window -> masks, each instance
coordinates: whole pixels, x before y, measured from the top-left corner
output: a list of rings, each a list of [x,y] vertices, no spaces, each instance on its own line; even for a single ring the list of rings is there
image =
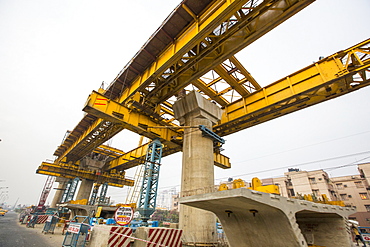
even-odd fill
[[[313,194],[317,197],[321,196],[320,195],[319,190],[312,190]]]
[[[364,186],[362,183],[362,181],[357,181],[359,182],[355,182],[356,187],[359,188],[363,188]]]
[[[316,184],[316,180],[313,176],[313,178],[309,178],[309,182],[312,184]]]
[[[368,198],[369,200],[368,195],[367,193],[360,193],[360,196],[362,200],[367,200]]]
[[[347,195],[348,194],[340,194],[340,196],[341,200],[346,201],[344,200],[348,200]]]
[[[348,195],[348,198],[352,198],[352,195]]]
[[[291,197],[296,195],[295,194],[295,193],[293,189],[290,189],[288,190]]]
[[[345,184],[342,186],[345,188],[347,188],[347,185]]]
[[[343,184],[341,183],[337,183],[336,185],[338,189],[338,190],[342,190],[343,188]]]
[[[369,211],[370,213],[370,205],[364,205],[368,213]]]

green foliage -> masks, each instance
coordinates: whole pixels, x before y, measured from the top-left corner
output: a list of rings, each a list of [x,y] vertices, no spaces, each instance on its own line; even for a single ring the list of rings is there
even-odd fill
[[[178,223],[179,221],[179,212],[178,212],[175,210],[158,210],[158,209],[152,214],[151,219],[151,220],[155,221],[159,221],[159,225],[162,226],[163,226],[163,222]]]

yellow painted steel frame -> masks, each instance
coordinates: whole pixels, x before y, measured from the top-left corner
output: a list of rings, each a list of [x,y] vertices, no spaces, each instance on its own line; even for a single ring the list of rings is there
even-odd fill
[[[219,0],[206,10],[174,40],[173,44],[163,51],[146,71],[138,76],[136,80],[130,83],[124,90],[117,102],[122,103],[129,103],[139,92],[146,93],[146,102],[161,103],[187,85],[237,52],[269,31],[314,1],[312,0],[284,0],[248,1],[244,0],[230,1]],[[118,125],[111,135],[106,130],[98,131],[102,125],[97,119],[96,122],[87,127],[85,131],[70,139],[68,143],[63,143],[62,148],[58,148],[58,161],[77,150],[71,160],[76,160],[91,150],[92,143],[97,146],[110,137],[122,130],[122,126]],[[90,134],[95,133],[100,133],[104,134],[96,135],[102,139],[99,143]],[[155,83],[155,88],[149,92],[147,87]]]
[[[146,151],[148,147],[148,144],[145,144],[133,150],[126,153],[120,157],[113,160],[107,163],[109,164],[105,168],[106,170],[115,169],[125,170],[142,164],[145,160]],[[219,153],[214,153],[214,165],[223,169],[231,168],[229,157],[223,155]],[[174,148],[170,148],[165,146],[162,151],[162,157],[164,157],[178,152],[182,150],[181,146]]]
[[[230,104],[224,108],[222,117],[220,123],[212,128],[218,135],[224,136],[295,111],[342,95],[359,89],[369,85],[370,81],[370,39],[369,39],[350,48],[323,59],[291,75],[265,87],[246,97]]]
[[[94,181],[102,184],[106,182],[111,186],[119,187],[123,187],[124,185],[129,186],[134,186],[134,180],[129,179],[125,178],[125,173],[118,173],[114,171],[110,172],[111,173],[105,172],[100,173],[96,171],[83,169],[78,169],[78,166],[70,165],[63,163],[61,163],[58,165],[46,162],[42,162],[42,164],[37,169],[36,173],[60,177],[63,177],[73,179],[77,177]]]
[[[117,101],[121,103],[127,102],[139,91],[144,91],[146,87],[153,82],[156,84],[154,89],[145,97],[155,103],[162,102],[184,87],[224,61],[281,23],[313,2],[314,0],[283,0],[257,1],[257,5],[250,1],[224,1],[220,0],[207,10],[190,26],[186,29],[180,37],[176,39],[172,45],[166,49],[146,71],[137,77],[123,92],[121,96]]]
[[[159,138],[161,142],[167,146],[171,147],[175,147],[179,145],[171,141],[174,137],[183,135],[177,130],[173,130],[169,128],[156,128],[148,129],[148,127],[161,127],[164,123],[160,123],[154,119],[132,110],[110,99],[94,91],[90,95],[84,108],[83,109],[84,111],[106,120],[113,122],[118,123],[128,130],[135,132],[143,136],[153,139]]]
[[[170,155],[181,150],[181,143],[175,138],[183,135],[182,131],[178,130],[177,126],[167,126],[170,128],[147,128],[150,127],[162,127],[164,123],[160,123],[154,119],[132,110],[125,107],[112,100],[110,100],[104,96],[94,91],[89,97],[83,110],[98,117],[109,120],[109,121],[118,123],[125,128],[152,139],[159,138],[165,146],[162,156]],[[119,167],[122,169],[127,169],[140,164],[145,157],[148,143],[133,150],[110,162],[108,168],[111,169]],[[215,165],[224,168],[230,168],[229,158],[220,154],[214,153]],[[126,165],[122,166],[123,163],[130,162],[128,161],[133,161]],[[172,130],[171,127],[175,127]]]

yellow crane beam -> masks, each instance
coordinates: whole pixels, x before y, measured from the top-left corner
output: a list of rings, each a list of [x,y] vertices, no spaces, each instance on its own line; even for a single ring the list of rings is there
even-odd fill
[[[73,179],[77,177],[82,179],[86,179],[94,181],[98,183],[103,183],[107,182],[111,186],[119,187],[128,186],[134,186],[134,180],[125,178],[125,172],[116,172],[116,170],[112,170],[111,172],[103,172],[91,170],[83,169],[79,169],[78,166],[68,164],[60,162],[58,165],[46,162],[42,162],[42,163],[37,169],[36,173],[41,174],[59,177],[63,177]]]
[[[161,104],[171,97],[190,83],[196,80],[208,71],[221,63],[314,1],[315,0],[276,0],[254,1],[243,0],[231,1],[218,0],[212,1],[204,1],[196,3],[184,0],[175,10],[124,69],[120,73],[109,87],[103,94],[107,97],[127,106],[138,97],[144,98],[146,102],[141,102],[143,109],[154,108]],[[71,160],[78,160],[98,146],[118,132],[122,130],[122,126],[115,126],[112,131],[105,130],[104,125],[99,119],[89,119],[93,117],[88,113],[77,127],[76,131],[72,131],[71,136],[56,150],[55,154],[61,161],[66,155]],[[246,93],[242,87],[237,86],[239,92]],[[92,138],[92,133],[99,133],[96,138]],[[99,131],[102,126],[103,130]]]
[[[182,137],[183,132],[178,130],[182,128],[181,126],[169,125],[168,128],[162,128],[164,123],[157,120],[153,117],[152,118],[133,110],[128,109],[117,102],[110,100],[104,96],[94,91],[91,93],[83,110],[100,118],[103,118],[110,121],[110,122],[119,124],[124,127],[124,128],[151,139],[159,138],[165,146],[163,151],[162,156],[170,155],[181,150],[181,143],[178,137]],[[145,144],[123,155],[116,159],[109,162],[109,169],[120,167],[120,169],[127,169],[140,164],[145,158],[148,144]],[[230,168],[230,163],[228,158],[220,154],[215,154],[215,165],[224,168]],[[130,164],[121,165],[127,162]]]
[[[136,148],[113,160],[109,161],[106,165],[105,169],[108,170],[112,169],[125,170],[137,166],[141,164],[145,161],[145,157],[147,149],[149,144],[145,144]],[[214,155],[214,165],[221,168],[226,169],[231,168],[229,157],[223,155],[215,152]],[[182,150],[182,147],[180,146],[174,148],[170,148],[165,146],[162,151],[162,156],[164,157],[178,152]]]
[[[86,104],[83,109],[86,112],[98,117],[120,125],[129,130],[151,139],[159,138],[161,142],[165,145],[169,147],[176,147],[180,144],[173,139],[183,134],[177,130],[175,125],[173,130],[170,125],[169,128],[154,128],[148,129],[148,127],[160,127],[167,123],[153,117],[150,117],[140,113],[140,112],[128,108],[114,101],[109,99],[103,95],[97,92],[93,91],[90,95],[88,99]]]
[[[163,51],[143,73],[137,74],[137,76],[124,90],[117,102],[126,103],[138,92],[148,92],[145,98],[155,104],[161,103],[183,88],[245,47],[313,2],[313,0],[294,0],[244,1],[224,1],[220,0],[215,2],[212,6],[207,9],[190,25],[183,31],[182,35],[177,38],[172,44]],[[126,70],[121,73],[124,74]]]
[[[309,106],[320,103],[359,89],[369,85],[370,81],[370,38],[352,47],[320,60],[311,65],[261,89],[252,94],[245,97],[226,106],[223,110],[223,114],[219,124],[215,125],[213,129],[218,135],[224,136],[292,112],[296,111]]]
[[[108,121],[103,119],[100,119],[92,115],[89,115],[84,117],[72,132],[70,132],[63,142],[57,149],[53,154],[58,157],[56,161],[57,162],[64,160],[71,161],[78,161],[86,155],[90,153],[96,148],[122,130],[123,130],[123,126]]]

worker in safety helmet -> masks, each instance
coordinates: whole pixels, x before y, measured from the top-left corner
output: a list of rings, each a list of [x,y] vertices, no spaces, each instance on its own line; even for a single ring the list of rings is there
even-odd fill
[[[357,246],[359,246],[358,241],[359,240],[363,243],[363,247],[366,247],[366,244],[363,238],[362,237],[360,232],[357,226],[353,224],[352,223],[352,227],[351,227],[353,232],[355,235],[355,240],[357,244]]]

